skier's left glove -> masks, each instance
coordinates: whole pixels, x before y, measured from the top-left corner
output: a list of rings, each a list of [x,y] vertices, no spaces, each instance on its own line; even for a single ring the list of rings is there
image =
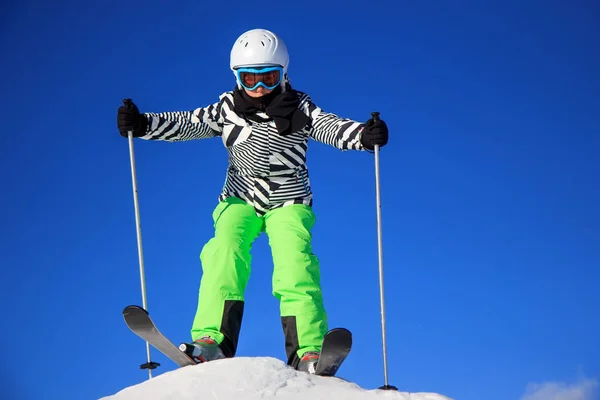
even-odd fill
[[[382,147],[386,145],[388,141],[388,129],[386,124],[382,119],[374,120],[371,117],[366,123],[361,136],[361,142],[364,147],[370,150],[373,150],[375,145]]]

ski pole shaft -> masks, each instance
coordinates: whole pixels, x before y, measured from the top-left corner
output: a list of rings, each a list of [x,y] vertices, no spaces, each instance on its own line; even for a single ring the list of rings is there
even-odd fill
[[[142,299],[143,308],[148,311],[146,289],[144,263],[142,241],[140,216],[137,184],[137,180],[135,162],[133,136],[133,131],[128,131],[129,152],[131,168],[132,182],[136,227],[137,243],[140,276]],[[146,348],[148,365],[151,363],[150,348],[150,344],[146,341]],[[131,100],[125,99],[123,102],[126,107],[131,104]],[[152,370],[148,368],[149,378],[150,380],[152,377]]]
[[[380,149],[379,145],[374,145],[375,165],[376,197],[377,225],[378,249],[379,278],[380,298],[381,321],[382,337],[383,362],[384,378],[384,385],[382,388],[387,389],[392,388],[388,383],[387,354],[386,326],[385,307],[384,286],[383,263],[382,223],[380,184]],[[380,120],[379,119],[380,112],[372,112],[372,117],[374,121]]]
[[[145,280],[144,262],[141,229],[138,194],[136,172],[132,132],[129,130],[128,134],[130,157],[131,165],[132,183],[134,203],[135,217],[136,225],[137,243],[139,264],[142,296],[143,308],[147,310],[147,298]]]

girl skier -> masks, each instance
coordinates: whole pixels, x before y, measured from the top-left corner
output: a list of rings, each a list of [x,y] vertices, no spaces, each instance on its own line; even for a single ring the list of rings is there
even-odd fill
[[[202,270],[197,311],[191,329],[195,357],[201,362],[235,356],[242,321],[245,289],[250,275],[251,247],[255,239],[264,231],[268,237],[273,259],[272,286],[273,295],[280,301],[280,312],[288,364],[299,370],[313,373],[328,324],[321,291],[319,259],[312,252],[311,231],[316,219],[312,209],[312,194],[306,162],[306,153],[309,138],[344,150],[364,150],[387,144],[389,131],[384,121],[371,119],[364,123],[338,117],[317,107],[307,94],[292,89],[287,73],[289,58],[286,44],[275,33],[262,29],[254,29],[244,33],[235,41],[230,54],[230,67],[236,78],[236,88],[220,95],[217,103],[189,111],[150,113],[140,113],[136,105],[130,101],[118,109],[117,121],[120,134],[126,138],[130,130],[134,137],[149,140],[176,141],[220,137],[229,154],[229,163],[223,188],[213,213],[214,235],[203,247],[200,254]]]

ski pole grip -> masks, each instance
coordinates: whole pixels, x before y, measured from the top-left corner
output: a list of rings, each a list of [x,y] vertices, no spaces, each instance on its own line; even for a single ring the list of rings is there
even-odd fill
[[[379,118],[380,112],[373,112],[371,113],[373,121],[377,121],[381,118]]]
[[[131,110],[135,107],[134,106],[132,99],[128,98],[122,100],[123,104],[126,109]],[[129,130],[131,131],[128,131],[128,136],[133,137],[133,131]]]

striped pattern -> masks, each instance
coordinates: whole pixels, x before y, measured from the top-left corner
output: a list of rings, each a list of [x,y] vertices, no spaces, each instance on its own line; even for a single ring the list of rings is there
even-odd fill
[[[226,177],[219,201],[234,195],[253,205],[258,215],[262,215],[272,209],[292,204],[303,204],[312,205],[312,195],[308,170],[306,164],[306,155],[309,139],[324,143],[342,150],[365,150],[359,140],[364,124],[323,111],[313,103],[307,94],[298,91],[300,102],[299,108],[309,116],[310,122],[302,129],[284,137],[278,134],[274,123],[265,113],[258,113],[259,117],[264,118],[265,122],[251,122],[235,112],[233,105],[233,92],[224,92],[217,103],[190,111],[178,112],[146,113],[149,122],[147,133],[141,138],[148,140],[182,141],[220,136],[229,154],[229,167],[226,173]]]

